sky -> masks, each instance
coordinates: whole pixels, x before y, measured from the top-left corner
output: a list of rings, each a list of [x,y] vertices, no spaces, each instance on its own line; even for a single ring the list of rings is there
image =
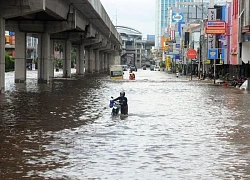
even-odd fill
[[[146,37],[148,35],[154,35],[155,33],[155,0],[100,0],[104,8],[112,21],[114,25],[131,27],[139,31],[143,34],[143,37]],[[117,20],[117,25],[116,22],[116,18]]]

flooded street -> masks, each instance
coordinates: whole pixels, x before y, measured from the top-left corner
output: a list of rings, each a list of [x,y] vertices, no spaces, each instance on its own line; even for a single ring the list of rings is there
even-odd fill
[[[184,77],[177,78],[173,75],[165,73],[139,69],[136,73],[136,81],[111,81],[107,75],[88,76],[64,80],[56,79],[50,84],[37,84],[35,77],[36,72],[28,72],[28,79],[26,84],[13,84],[13,73],[6,73],[6,93],[0,95],[0,137],[1,141],[0,156],[0,179],[71,179],[75,180],[96,179],[125,179],[141,180],[164,179],[190,179],[194,180],[207,179],[219,180],[224,179],[250,179],[250,95],[236,88],[224,88],[195,80],[191,81]],[[111,117],[111,110],[108,105],[111,96],[117,97],[123,89],[126,93],[129,105],[129,117]],[[125,78],[128,79],[128,72],[125,72]]]

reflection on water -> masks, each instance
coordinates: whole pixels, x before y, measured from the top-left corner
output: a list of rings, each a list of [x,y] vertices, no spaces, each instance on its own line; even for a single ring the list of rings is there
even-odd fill
[[[197,81],[190,81],[182,76],[178,79],[173,76],[163,72],[145,71],[139,70],[136,74],[136,81],[110,81],[106,75],[94,75],[64,80],[56,79],[50,84],[37,84],[36,79],[29,78],[26,84],[13,84],[7,79],[7,90],[5,94],[0,96],[0,137],[1,141],[0,156],[0,175],[1,179],[106,179],[246,179],[250,179],[249,158],[250,146],[249,135],[250,127],[249,118],[250,114],[248,110],[250,99],[248,94],[234,88],[224,88]],[[111,117],[108,105],[110,96],[118,97],[120,90],[125,90],[129,105],[129,117]],[[125,77],[129,77],[126,71]],[[14,75],[8,74],[9,78]]]

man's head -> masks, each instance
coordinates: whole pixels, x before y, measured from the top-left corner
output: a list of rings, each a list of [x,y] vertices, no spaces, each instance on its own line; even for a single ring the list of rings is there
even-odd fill
[[[125,92],[123,91],[120,92],[120,97],[124,97],[125,96]]]

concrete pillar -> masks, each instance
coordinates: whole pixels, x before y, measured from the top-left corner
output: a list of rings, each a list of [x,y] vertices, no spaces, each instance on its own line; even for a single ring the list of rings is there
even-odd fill
[[[0,18],[0,94],[3,93],[4,93],[5,83],[5,19],[1,17]]]
[[[79,48],[81,47],[77,46],[76,49],[76,74],[81,74],[79,73],[80,59],[80,52]]]
[[[54,48],[55,50],[54,44],[55,46],[54,40],[50,40],[50,57],[48,67],[49,65],[48,69],[49,67],[49,76],[50,78],[54,78],[54,73],[55,65],[54,62],[55,64],[54,59],[55,61],[54,52]]]
[[[84,45],[80,45],[79,48],[79,74],[82,75],[84,74],[84,65],[86,65],[85,58],[85,52]]]
[[[106,69],[106,54],[108,53],[103,52],[103,70],[105,73]]]
[[[90,73],[90,49],[85,49],[85,60],[83,61],[85,61],[84,65],[85,69],[85,73]]]
[[[108,60],[109,64],[110,65],[114,65],[115,61],[115,56],[113,52],[111,53],[109,53],[109,62]]]
[[[95,61],[95,54],[93,48],[90,48],[89,51],[89,71],[90,73],[94,73]]]
[[[100,71],[100,51],[97,49],[94,50],[95,54],[95,67],[94,72],[95,72],[99,73]]]
[[[109,71],[109,68],[111,64],[110,65],[111,54],[109,53],[107,53],[107,63],[106,61],[108,69]]]
[[[66,40],[64,44],[64,60],[63,73],[63,77],[68,78],[72,77],[71,76],[71,53],[72,45],[70,41],[68,40]]]
[[[22,83],[26,82],[26,43],[26,34],[22,32],[18,31],[16,31],[15,34],[15,83]]]
[[[104,53],[104,71],[108,71],[109,66],[108,63],[108,53]]]
[[[38,58],[37,56],[37,66],[38,72],[37,70],[38,75],[37,73],[38,81],[38,83],[41,76],[42,76],[41,73],[42,61],[42,57],[41,59],[42,55],[42,35],[40,34],[36,35],[38,36],[38,41],[37,54]]]
[[[99,54],[100,55],[99,60],[100,58],[100,72],[104,72],[104,54],[101,50]]]
[[[50,73],[51,63],[49,62],[50,60],[50,47],[51,43],[50,38],[50,34],[48,33],[43,33],[39,38],[38,43],[39,43],[38,47],[39,46],[38,70],[38,82],[41,83],[48,83],[50,79]]]

